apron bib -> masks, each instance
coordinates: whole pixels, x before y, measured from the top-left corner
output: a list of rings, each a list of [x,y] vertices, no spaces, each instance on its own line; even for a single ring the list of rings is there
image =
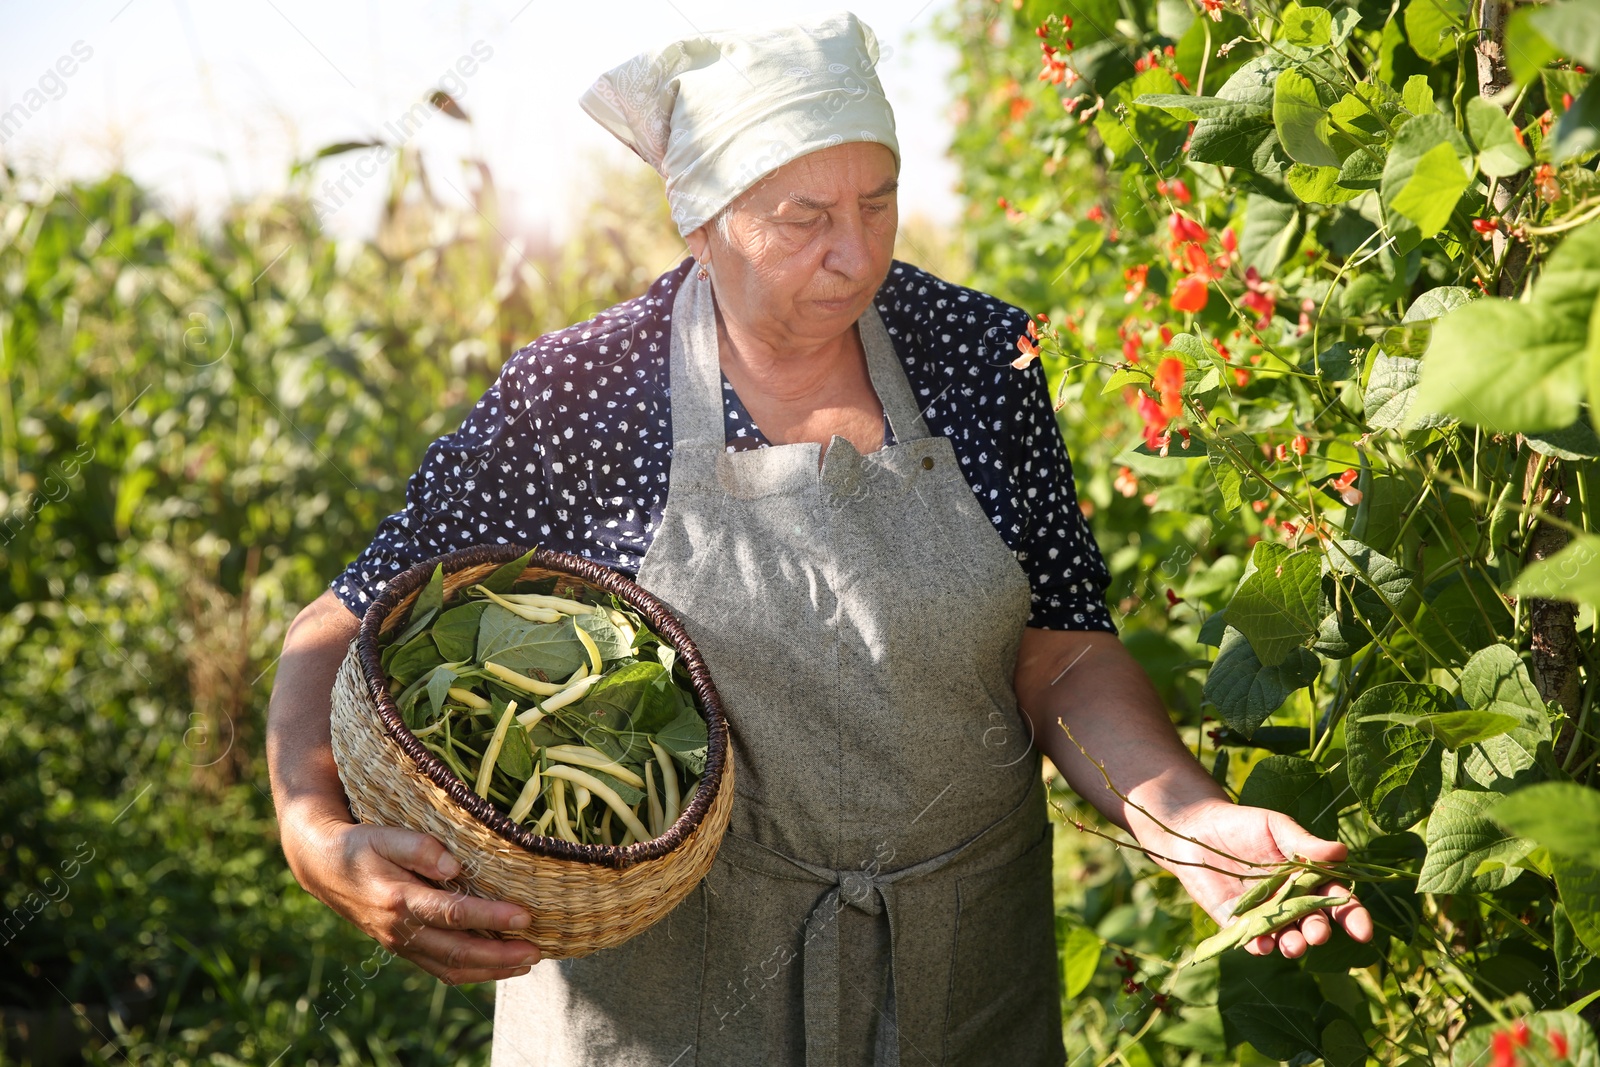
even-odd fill
[[[1064,1063],[1051,884],[1051,836],[1037,752],[1016,703],[1012,675],[1031,604],[1027,577],[977,502],[945,437],[930,435],[876,308],[858,320],[869,373],[898,443],[865,455],[836,435],[825,452],[813,442],[726,452],[714,307],[710,283],[688,275],[674,300],[670,354],[673,448],[667,504],[636,580],[674,610],[703,656],[726,707],[738,771],[732,822],[709,875],[667,918],[626,944],[579,959],[542,962],[527,975],[497,984],[493,1065],[864,1067],[1000,1063],[1054,1067]]]

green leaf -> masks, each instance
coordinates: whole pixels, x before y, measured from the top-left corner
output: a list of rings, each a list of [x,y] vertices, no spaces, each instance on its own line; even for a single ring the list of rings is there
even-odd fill
[[[1237,511],[1242,505],[1242,475],[1238,469],[1222,451],[1209,451],[1208,456],[1208,465],[1220,491],[1223,509],[1229,512]]]
[[[1465,28],[1468,9],[1467,0],[1412,0],[1405,8],[1403,19],[1407,39],[1414,51],[1427,62],[1436,63],[1454,55],[1457,35]]]
[[[1478,150],[1478,168],[1482,173],[1495,177],[1504,177],[1517,173],[1531,165],[1532,159],[1518,141],[1514,124],[1503,110],[1481,97],[1470,97],[1465,107],[1469,138]]]
[[[1554,555],[1547,559],[1530,564],[1518,576],[1511,589],[1512,594],[1521,597],[1530,596],[1553,600],[1566,600],[1600,607],[1600,536],[1590,534],[1575,538]]]
[[[616,731],[628,729],[646,734],[653,734],[675,720],[682,708],[682,696],[661,664],[646,660],[628,664],[607,673],[606,677],[591,688],[577,706],[587,716]]]
[[[1460,308],[1436,322],[1415,398],[1417,410],[1451,414],[1469,424],[1504,433],[1560,429],[1575,421],[1579,412],[1581,363],[1587,331],[1573,333],[1561,317],[1545,314],[1532,305],[1497,299],[1482,299]],[[1506,375],[1509,367],[1516,367],[1516,388],[1507,388]]]
[[[435,667],[445,662],[430,635],[425,632],[418,634],[400,648],[386,669],[388,673],[401,688],[409,686]]]
[[[1087,988],[1098,967],[1102,952],[1101,941],[1092,930],[1072,922],[1065,916],[1057,915],[1057,936],[1063,992],[1068,999],[1075,998]]]
[[[434,624],[432,628],[433,637],[442,655],[450,662],[474,660],[482,613],[491,603],[486,600],[475,600],[451,608],[443,613]]]
[[[1273,275],[1293,250],[1299,235],[1299,215],[1294,205],[1281,202],[1253,192],[1247,197],[1244,223],[1239,240],[1239,255],[1241,262],[1247,266],[1255,266],[1264,277]]]
[[[630,655],[632,646],[625,638],[622,631],[617,628],[606,615],[597,613],[589,615],[573,615],[575,625],[584,629],[594,639],[602,659],[607,662]]]
[[[1323,616],[1315,650],[1334,659],[1349,656],[1370,642],[1373,632],[1382,630],[1392,616],[1392,608],[1405,600],[1411,590],[1412,576],[1392,560],[1359,541],[1337,540],[1324,557],[1327,571],[1323,578]]]
[[[1335,343],[1317,355],[1314,363],[1308,362],[1302,365],[1302,369],[1318,374],[1328,381],[1333,382],[1348,380],[1357,373],[1368,347],[1355,342],[1335,342]]]
[[[1387,158],[1387,149],[1379,144],[1350,153],[1340,166],[1338,184],[1343,187],[1359,191],[1374,190],[1380,187],[1383,171]]]
[[[1527,85],[1537,81],[1542,68],[1560,57],[1560,52],[1544,35],[1530,18],[1540,8],[1534,7],[1522,7],[1513,12],[1506,26],[1504,53],[1512,76],[1519,84]]]
[[[1264,141],[1273,136],[1273,85],[1278,73],[1290,62],[1285,58],[1265,54],[1248,62],[1233,74],[1218,92],[1216,99],[1235,106],[1226,108],[1192,103],[1205,98],[1186,97],[1198,119],[1190,137],[1189,157],[1196,162],[1249,168],[1254,166],[1256,153]]]
[[[1170,96],[1178,87],[1170,71],[1158,66],[1138,73],[1131,82],[1113,90],[1096,121],[1096,127],[1106,145],[1118,159],[1124,159],[1141,151],[1161,166],[1176,158],[1187,136],[1187,123],[1163,109],[1140,105],[1136,100],[1142,96]],[[1128,103],[1125,121],[1115,113],[1116,106]]]
[[[1518,716],[1489,710],[1467,710],[1463,711],[1447,711],[1422,715],[1406,713],[1378,713],[1371,716],[1376,720],[1397,722],[1415,728],[1436,739],[1452,752],[1466,745],[1506,734],[1519,725],[1522,721]]]
[[[656,733],[654,739],[689,771],[697,776],[703,774],[708,745],[708,735],[706,723],[695,708],[687,707],[678,716]]]
[[[584,767],[584,771],[598,779],[616,792],[623,803],[631,807],[647,797],[646,791],[622,781],[610,774],[594,768]],[[661,776],[658,769],[653,773],[656,780],[658,796],[662,788]]]
[[[491,604],[482,612],[478,637],[478,655],[483,662],[495,662],[518,672],[531,675],[540,671],[548,680],[565,679],[588,661],[588,655],[576,636],[572,616],[564,616],[559,622],[543,623],[530,622],[495,604]]]
[[[1509,703],[1542,712],[1544,705],[1525,665],[1514,649],[1505,645],[1496,644],[1481,649],[1470,658],[1460,672],[1460,697],[1470,707],[1484,707],[1496,702]]]
[[[442,562],[435,567],[428,582],[419,593],[413,605],[411,613],[413,617],[423,613],[435,613],[443,609],[443,577]]]
[[[1347,188],[1338,184],[1341,173],[1339,166],[1312,166],[1302,163],[1296,163],[1287,171],[1286,179],[1290,188],[1302,201],[1327,205],[1342,203],[1360,195],[1360,190]]]
[[[419,614],[413,611],[405,628],[389,644],[388,649],[397,649],[410,643],[430,625],[438,610],[437,606],[426,610]]]
[[[1295,961],[1286,960],[1276,953],[1267,957],[1255,957],[1242,952],[1228,952],[1221,958],[1217,1002],[1224,1018],[1225,1034],[1230,1048],[1240,1040],[1249,1042],[1259,1053],[1273,1060],[1288,1060],[1305,1053],[1307,1059],[1318,1054],[1316,1012],[1324,1002],[1313,977]]]
[[[1566,0],[1539,7],[1528,12],[1529,21],[1549,41],[1554,43],[1563,55],[1591,69],[1600,68],[1600,8],[1587,0]]]
[[[1316,633],[1320,619],[1321,577],[1320,554],[1311,550],[1291,551],[1286,545],[1263,541],[1254,545],[1245,577],[1226,608],[1229,624],[1242,633],[1264,666],[1276,666],[1295,648],[1305,646]]]
[[[1413,243],[1431,237],[1443,228],[1472,178],[1469,147],[1449,119],[1437,114],[1416,117],[1400,128],[1386,160],[1380,190],[1386,228],[1393,234],[1414,230]]]
[[[534,755],[527,731],[513,721],[506,734],[496,762],[496,770],[504,773],[517,782],[524,782],[532,776],[534,765]],[[524,706],[519,702],[519,708]]]
[[[1477,571],[1456,570],[1423,590],[1424,603],[1416,618],[1414,628],[1418,639],[1431,654],[1452,665],[1465,664],[1474,652],[1510,635],[1512,619],[1497,588]]]
[[[1600,146],[1600,80],[1591,79],[1570,108],[1562,113],[1547,143],[1549,158],[1559,166],[1576,156],[1588,154]]]
[[[1590,951],[1600,954],[1600,870],[1590,862],[1560,854],[1553,854],[1552,861],[1558,893],[1577,936]]]
[[[1419,892],[1442,894],[1470,890],[1484,892],[1504,888],[1523,872],[1513,865],[1535,847],[1531,842],[1510,836],[1485,812],[1501,799],[1500,794],[1473,790],[1457,789],[1443,795],[1430,814],[1425,838],[1428,848],[1417,886]]]
[[[480,583],[489,591],[499,594],[504,594],[512,591],[516,583],[531,563],[538,546],[534,547],[522,556],[499,567]]]
[[[1346,735],[1350,781],[1367,816],[1386,833],[1400,833],[1425,817],[1439,796],[1442,785],[1442,745],[1428,734],[1415,728],[1386,721],[1375,716],[1399,713],[1423,715],[1451,710],[1450,694],[1440,687],[1424,683],[1393,682],[1373,686],[1354,701],[1347,716]]]
[[[1600,856],[1600,792],[1571,782],[1545,782],[1527,786],[1504,798],[1489,811],[1489,816],[1514,833],[1533,840],[1553,853],[1583,860],[1592,860]]]
[[[1320,665],[1316,655],[1303,648],[1291,648],[1278,664],[1269,667],[1263,666],[1249,643],[1238,630],[1228,627],[1224,633],[1218,655],[1208,671],[1203,688],[1203,699],[1214,705],[1223,721],[1231,728],[1248,738],[1296,690],[1308,685],[1317,675]]]
[[[1558,430],[1524,435],[1530,449],[1537,453],[1559,459],[1578,460],[1600,457],[1600,437],[1586,421],[1580,419],[1568,427]]]
[[[1319,100],[1315,83],[1308,76],[1293,68],[1281,71],[1276,80],[1274,93],[1273,118],[1279,140],[1287,154],[1297,162],[1311,166],[1334,168],[1340,165],[1341,159],[1329,142],[1330,124],[1327,111]],[[1327,22],[1332,23],[1326,11],[1320,11]]]
[[[1246,104],[1216,96],[1195,96],[1188,94],[1142,94],[1134,99],[1134,103],[1140,106],[1158,108],[1177,118],[1187,121],[1194,121],[1204,118],[1243,117],[1258,120],[1270,114],[1270,107],[1263,107],[1258,104]]]
[[[1292,2],[1285,7],[1280,16],[1280,29],[1282,40],[1291,45],[1303,48],[1318,48],[1331,45],[1333,37],[1333,15],[1328,9],[1317,7],[1304,7]]]
[[[1377,428],[1399,429],[1407,425],[1423,369],[1421,361],[1403,357],[1393,357],[1381,354],[1375,357],[1363,398],[1367,424]],[[1418,416],[1416,428],[1425,428],[1446,422],[1428,412]]]
[[[449,689],[456,679],[457,675],[447,664],[442,664],[433,670],[428,679],[426,690],[433,712],[434,719],[443,713],[443,706]]]
[[[1240,791],[1239,804],[1262,807],[1289,815],[1313,834],[1328,839],[1337,837],[1338,802],[1332,782],[1325,772],[1310,760],[1290,755],[1270,755],[1255,764]]]
[[[1364,1067],[1370,1051],[1357,1027],[1345,1018],[1335,1018],[1321,1030],[1320,1050],[1327,1067]]]
[[[1402,103],[1406,110],[1415,116],[1434,114],[1436,110],[1434,97],[1430,82],[1426,76],[1418,74],[1409,76],[1402,90]]]

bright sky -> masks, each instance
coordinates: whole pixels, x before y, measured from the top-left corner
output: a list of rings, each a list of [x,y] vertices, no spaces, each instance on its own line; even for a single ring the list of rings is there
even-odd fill
[[[560,238],[583,200],[593,154],[620,168],[647,166],[580,111],[576,100],[598,74],[644,50],[696,32],[838,11],[843,1],[765,0],[760,6],[713,0],[610,0],[573,3],[545,0],[402,0],[331,3],[326,0],[62,0],[0,0],[0,161],[50,178],[101,176],[117,163],[175,205],[193,204],[208,218],[224,200],[281,188],[291,161],[329,143],[378,137],[435,87],[454,89],[473,126],[434,113],[412,137],[432,165],[464,192],[469,186],[454,160],[476,154],[490,164],[508,212],[532,234]],[[877,33],[885,51],[879,74],[896,115],[902,154],[901,213],[955,220],[954,167],[945,158],[953,51],[933,38],[932,20],[948,0],[856,0],[851,9]],[[324,222],[339,234],[370,233],[388,173],[382,168]],[[354,156],[321,163],[317,180],[337,178]],[[442,81],[464,56],[476,72],[452,85]]]

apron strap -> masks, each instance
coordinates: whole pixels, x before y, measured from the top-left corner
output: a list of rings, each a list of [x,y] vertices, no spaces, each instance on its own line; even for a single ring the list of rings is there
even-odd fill
[[[674,454],[681,454],[685,446],[709,447],[720,454],[726,446],[715,304],[710,280],[702,280],[691,270],[681,283],[672,307],[668,393],[671,404]],[[930,437],[897,352],[875,305],[870,305],[857,321],[871,382],[881,402],[897,442]]]
[[[889,420],[898,443],[932,436],[921,415],[921,407],[916,401],[902,363],[874,303],[869,306],[857,322],[867,361],[870,378]]]

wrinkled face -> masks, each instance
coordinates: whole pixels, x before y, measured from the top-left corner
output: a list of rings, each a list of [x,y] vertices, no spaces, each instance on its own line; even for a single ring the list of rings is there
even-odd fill
[[[717,305],[724,316],[772,346],[815,346],[839,337],[863,314],[889,270],[897,230],[896,167],[894,154],[882,144],[851,142],[812,152],[781,166],[729,205],[726,236],[710,223],[687,235],[692,253],[710,268]]]

